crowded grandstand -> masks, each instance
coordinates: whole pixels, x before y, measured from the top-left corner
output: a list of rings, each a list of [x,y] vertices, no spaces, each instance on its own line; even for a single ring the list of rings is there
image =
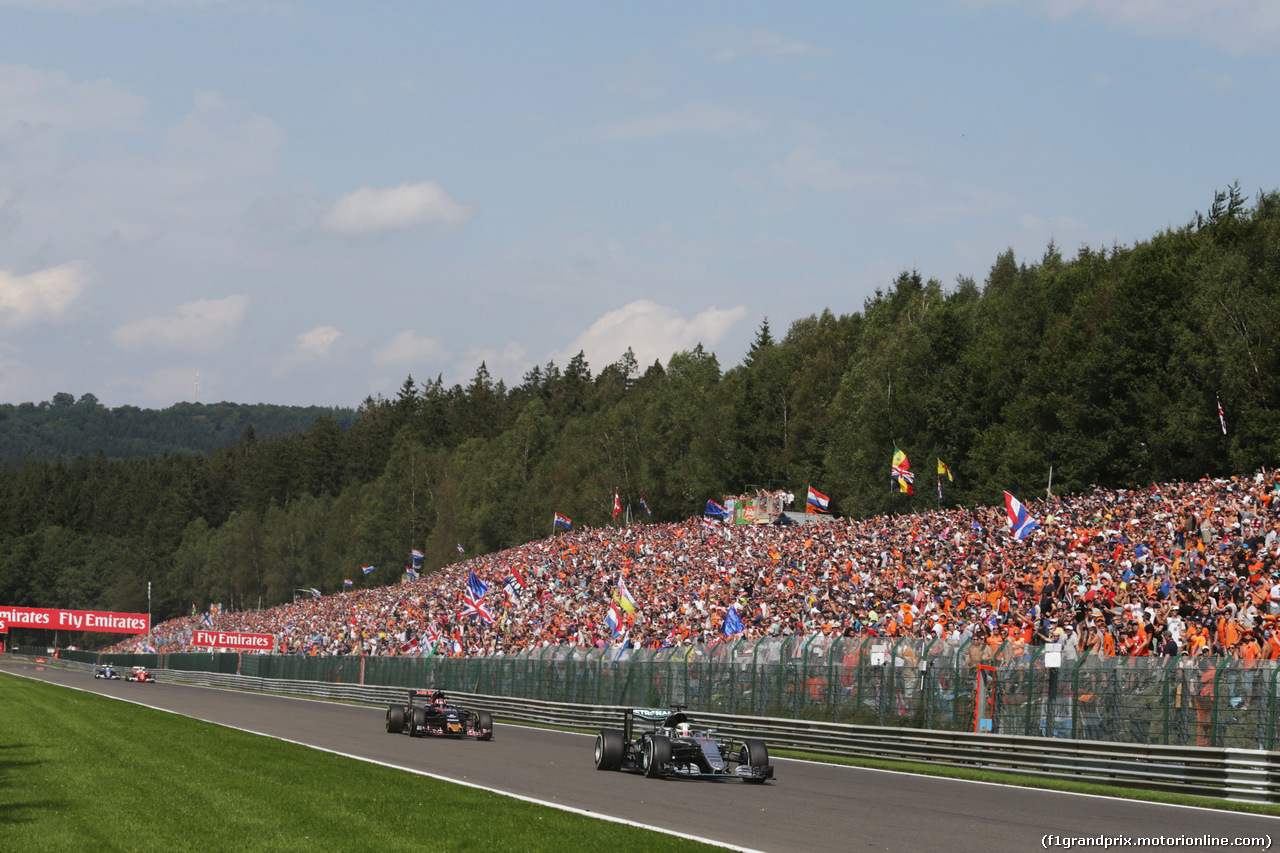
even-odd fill
[[[1008,508],[957,508],[856,519],[821,516],[823,524],[796,524],[792,514],[742,513],[750,495],[724,501],[731,509],[679,523],[642,523],[570,530],[510,550],[463,560],[420,577],[409,567],[402,583],[319,596],[263,610],[229,612],[193,606],[191,615],[157,625],[152,635],[119,643],[112,651],[189,652],[193,633],[202,628],[275,635],[279,652],[302,655],[502,655],[554,645],[605,648],[655,648],[712,643],[725,639],[800,636],[939,638],[957,643],[1035,645],[1059,642],[1068,653],[1123,656],[1204,654],[1247,659],[1279,659],[1280,557],[1280,473],[1263,470],[1250,476],[1161,484],[1135,490],[1095,488],[1091,493],[1041,499],[1024,508],[1029,524],[1014,526]],[[780,511],[789,496],[766,495],[760,504]]]

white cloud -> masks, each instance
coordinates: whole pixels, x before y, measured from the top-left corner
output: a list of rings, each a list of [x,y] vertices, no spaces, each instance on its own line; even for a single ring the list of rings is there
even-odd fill
[[[92,277],[92,267],[82,262],[75,261],[21,276],[0,269],[0,317],[7,326],[21,326],[42,320],[60,318],[80,296]]]
[[[761,56],[771,59],[780,59],[793,57],[814,55],[822,52],[820,48],[806,42],[784,37],[758,27],[748,32],[737,32],[730,36],[727,44],[712,55],[714,61],[727,62],[751,56]]]
[[[655,360],[666,362],[673,353],[689,349],[701,342],[710,350],[748,313],[745,305],[727,309],[709,308],[690,320],[684,319],[675,309],[657,304],[649,300],[638,300],[599,318],[564,351],[553,354],[553,359],[562,365],[579,352],[583,352],[593,373],[618,360],[630,346],[641,365],[649,365]]]
[[[296,350],[301,354],[317,357],[323,356],[328,354],[337,340],[344,335],[341,331],[331,326],[321,326],[298,335]]]
[[[895,178],[884,173],[853,171],[845,168],[838,160],[820,157],[810,149],[801,149],[791,153],[784,163],[776,167],[776,174],[780,183],[787,187],[806,187],[823,192],[845,191],[872,185],[883,185],[895,182]]]
[[[177,122],[165,135],[164,140],[168,155],[181,164],[183,169],[204,175],[211,174],[208,164],[217,164],[219,171],[230,171],[238,177],[272,174],[285,141],[284,132],[270,119],[250,111],[246,105],[224,99],[217,92],[197,90],[194,94],[195,109]]]
[[[414,367],[425,361],[442,359],[448,351],[444,344],[436,339],[420,337],[415,330],[407,330],[396,335],[391,341],[374,351],[370,359],[376,364],[390,366],[401,366]]]
[[[501,351],[494,349],[471,349],[466,356],[455,365],[456,380],[466,386],[473,379],[481,363],[484,363],[491,376],[496,379],[505,376],[517,377],[522,375],[532,366],[527,360],[528,352],[525,346],[515,341],[506,343]]]
[[[277,376],[285,375],[296,368],[308,365],[331,363],[336,352],[338,342],[345,337],[343,332],[334,327],[325,325],[296,335],[292,347],[280,359],[272,370],[272,375]]]
[[[1057,22],[1079,14],[1095,18],[1112,28],[1130,32],[1143,37],[1168,37],[1196,39],[1225,49],[1234,54],[1274,53],[1280,45],[1280,3],[1269,0],[1142,0],[1032,0],[1032,5]]]
[[[170,315],[145,319],[119,326],[113,331],[111,337],[114,343],[122,349],[135,350],[150,348],[172,351],[210,351],[229,339],[242,323],[249,301],[246,295],[233,295],[217,300],[198,300],[181,305]]]
[[[131,126],[146,110],[146,101],[108,79],[75,82],[63,71],[43,72],[27,66],[0,65],[0,131],[20,125],[54,127],[60,129],[98,129]]]
[[[603,138],[618,140],[659,137],[688,133],[727,135],[757,130],[762,127],[762,122],[745,113],[712,104],[692,103],[673,111],[612,122],[603,126],[598,132]]]
[[[453,226],[465,224],[475,213],[471,207],[452,198],[438,183],[428,181],[381,189],[364,186],[341,197],[321,221],[322,227],[330,232],[350,236],[366,236],[424,226]]]

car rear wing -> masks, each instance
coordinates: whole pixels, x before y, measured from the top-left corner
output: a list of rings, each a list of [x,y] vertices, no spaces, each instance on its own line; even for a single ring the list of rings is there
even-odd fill
[[[672,727],[688,720],[683,711],[684,705],[676,705],[669,709],[645,708],[624,709],[624,738],[631,741],[636,723],[649,723],[655,729],[659,727]]]

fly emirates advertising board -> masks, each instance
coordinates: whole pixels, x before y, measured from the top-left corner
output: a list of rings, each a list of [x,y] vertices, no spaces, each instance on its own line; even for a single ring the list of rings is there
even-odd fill
[[[274,635],[208,630],[198,630],[193,633],[191,645],[200,647],[263,651],[270,652],[274,650]]]
[[[139,634],[150,632],[150,618],[148,614],[123,613],[0,606],[0,621],[10,628],[36,628],[54,630]]]

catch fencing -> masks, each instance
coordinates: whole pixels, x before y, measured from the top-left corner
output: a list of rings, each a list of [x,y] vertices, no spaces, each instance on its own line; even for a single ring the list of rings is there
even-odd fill
[[[1081,741],[1012,735],[917,730],[799,719],[784,719],[703,712],[696,715],[698,724],[715,730],[725,737],[763,739],[771,748],[946,766],[1011,771],[1028,775],[1265,803],[1280,803],[1280,754],[1256,750],[1126,744],[1100,741]],[[405,702],[405,688],[341,682],[273,678],[219,673],[209,666],[202,670],[155,669],[161,680],[208,686],[294,695],[385,707]],[[451,691],[451,699],[467,707],[490,711],[500,722],[522,722],[589,730],[620,727],[623,715],[622,707],[582,703],[569,703]],[[61,664],[86,672],[95,668],[93,663],[65,660]]]
[[[126,655],[62,650],[60,657],[94,664],[110,658],[115,664],[293,680],[407,687],[430,687],[460,692],[604,706],[663,706],[679,704],[700,712],[957,732],[974,731],[981,717],[996,734],[1154,745],[1199,746],[1276,750],[1280,697],[1277,662],[1226,658],[1066,656],[1059,668],[1046,667],[1041,648],[1007,643],[1001,646],[921,640],[848,639],[816,637],[727,641],[707,646],[622,651],[553,646],[511,655],[473,658],[348,656],[341,657],[216,653]],[[995,668],[988,707],[978,714],[979,666]]]

